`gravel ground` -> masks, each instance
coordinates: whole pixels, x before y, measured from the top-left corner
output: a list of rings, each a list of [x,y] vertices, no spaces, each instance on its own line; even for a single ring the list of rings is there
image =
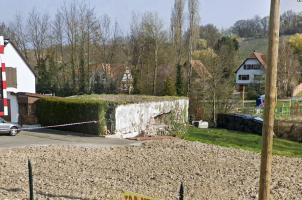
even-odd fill
[[[190,200],[211,199],[217,200],[222,199],[256,199],[259,173],[259,155],[253,153],[194,142],[188,142],[177,139],[147,142],[140,146],[113,147],[73,146],[52,145],[48,146],[4,149],[0,149],[0,199],[22,199],[27,197],[28,186],[27,181],[27,158],[31,159],[33,166],[35,192],[38,199],[120,199],[122,191],[131,191],[160,199],[177,199],[180,182],[184,181],[185,193],[185,198]],[[281,157],[275,156],[273,160],[273,178],[272,189],[273,199],[302,199],[302,159]]]

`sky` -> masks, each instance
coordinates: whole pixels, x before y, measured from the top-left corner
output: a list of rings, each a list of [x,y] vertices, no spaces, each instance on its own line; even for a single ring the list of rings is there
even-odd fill
[[[270,0],[199,0],[200,4],[199,12],[201,17],[201,24],[206,24],[211,23],[217,26],[219,29],[224,28],[229,28],[236,20],[251,18],[258,14],[261,17],[269,15]],[[113,21],[117,21],[122,31],[126,33],[129,29],[129,25],[132,17],[132,13],[142,14],[146,11],[157,12],[167,28],[169,26],[171,11],[175,0],[85,0],[91,7],[95,7],[96,13],[100,16],[107,14],[111,17]],[[35,8],[41,12],[53,16],[57,9],[61,7],[64,3],[67,3],[74,0],[0,0],[0,7],[5,8],[6,9],[1,9],[0,16],[0,21],[9,22],[13,20],[17,12],[23,16],[24,16],[34,8]],[[302,12],[302,3],[297,0],[281,0],[281,12],[288,10],[293,10],[298,12]]]

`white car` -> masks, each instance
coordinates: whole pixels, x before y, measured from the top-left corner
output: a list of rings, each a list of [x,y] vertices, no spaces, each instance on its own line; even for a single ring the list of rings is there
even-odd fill
[[[1,118],[0,119],[0,133],[10,134],[8,135],[12,136],[16,136],[20,131],[20,126],[17,124],[8,122]]]

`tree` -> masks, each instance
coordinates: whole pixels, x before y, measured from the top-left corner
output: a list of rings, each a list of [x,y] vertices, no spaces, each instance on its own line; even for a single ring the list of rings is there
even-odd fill
[[[278,70],[277,86],[278,90],[278,96],[281,97],[289,97],[292,95],[292,91],[295,86],[299,83],[299,80],[301,76],[301,71],[300,64],[298,58],[298,56],[294,53],[294,49],[288,44],[286,40],[282,40],[280,43],[279,49]]]
[[[222,35],[217,28],[217,27],[212,24],[206,24],[208,25],[200,26],[199,30],[199,37],[207,41],[207,47],[211,48],[215,48],[214,47],[217,42],[221,37]]]
[[[26,33],[26,30],[24,26],[24,21],[21,15],[17,14],[15,17],[15,19],[10,25],[11,29],[15,31],[13,31],[13,35],[14,36],[10,37],[14,42],[18,48],[22,53],[27,60],[28,58],[28,52],[27,54],[28,47],[27,42],[28,44],[28,37]]]
[[[184,13],[184,0],[175,0],[174,5],[171,16],[171,25],[172,39],[176,53],[176,65],[180,65],[182,56],[182,43],[183,37],[182,39],[183,34],[183,30],[184,16],[183,11]]]
[[[159,58],[159,51],[162,44],[165,39],[165,33],[163,30],[163,24],[161,20],[159,18],[157,14],[151,13],[147,13],[143,16],[142,25],[144,33],[144,37],[147,42],[148,46],[151,50],[152,51],[154,60],[153,61],[154,65],[153,78],[153,95],[156,95],[156,88],[158,72]]]
[[[183,38],[183,34],[184,14],[184,0],[175,0],[174,5],[171,16],[171,29],[173,45],[176,55],[176,79],[175,84],[176,90],[176,94],[180,96],[183,95],[182,66],[181,64],[183,43],[182,44]]]
[[[215,51],[219,56],[220,61],[221,59],[221,65],[223,69],[223,75],[227,78],[233,77],[232,76],[234,71],[234,67],[238,66],[238,57],[239,43],[236,38],[231,37],[227,36],[225,36],[218,40],[218,41],[215,46]]]
[[[173,82],[171,78],[167,78],[165,82],[165,86],[164,95],[171,96],[175,96],[176,94],[175,84]]]
[[[229,77],[225,76],[224,67],[223,67],[225,63],[224,59],[228,53],[227,51],[221,51],[216,53],[213,49],[209,48],[207,49],[200,50],[194,55],[195,59],[199,59],[203,63],[207,70],[206,79],[203,83],[199,90],[197,95],[200,100],[207,101],[211,102],[211,106],[207,106],[211,108],[211,119],[216,125],[216,116],[218,112],[226,112],[230,109],[231,105],[230,99],[233,93],[234,88],[234,84],[233,77],[229,75]]]
[[[194,50],[196,42],[196,40],[199,34],[199,11],[198,13],[199,5],[199,1],[197,0],[188,0],[189,18],[189,32],[188,57],[189,65],[187,82],[187,95],[190,96],[191,83],[192,71],[192,54]]]
[[[180,64],[176,66],[176,83],[175,81],[176,93],[179,97],[180,96],[184,95],[183,80],[182,71],[182,67]]]
[[[49,73],[46,65],[47,55],[47,49],[49,46],[49,17],[46,15],[42,15],[34,9],[33,9],[29,15],[28,20],[27,18],[28,35],[30,43],[30,46],[34,47],[33,48],[34,56],[35,58],[36,70],[38,73],[38,79],[37,90],[44,89],[44,86],[43,88],[39,87],[43,85],[49,80],[45,80],[48,78],[48,73]]]

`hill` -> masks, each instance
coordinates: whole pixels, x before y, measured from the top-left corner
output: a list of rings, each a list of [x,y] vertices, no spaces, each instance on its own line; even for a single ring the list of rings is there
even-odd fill
[[[239,58],[241,62],[250,55],[251,52],[255,50],[261,52],[262,52],[265,54],[267,54],[268,43],[268,39],[266,38],[243,38],[239,39]],[[280,41],[281,39],[285,39],[289,36],[280,36]]]
[[[239,42],[239,57],[240,61],[242,61],[250,55],[250,53],[254,51],[254,50],[265,53],[267,52],[268,42],[267,38],[241,38]]]

